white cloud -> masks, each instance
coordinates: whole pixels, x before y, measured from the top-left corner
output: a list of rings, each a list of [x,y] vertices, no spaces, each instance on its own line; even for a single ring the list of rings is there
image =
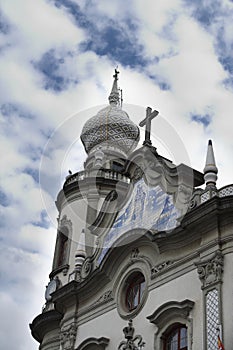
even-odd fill
[[[18,55],[25,57],[36,58],[52,47],[58,47],[64,50],[70,47],[77,45],[80,41],[84,39],[84,35],[83,31],[75,26],[67,16],[65,16],[63,11],[53,6],[53,4],[43,0],[39,0],[35,3],[29,0],[13,1],[15,0],[9,0],[2,5],[3,14],[10,19],[10,23],[12,24],[12,44],[19,48]]]
[[[0,63],[3,68],[1,76],[3,89],[0,98],[2,104],[12,103],[18,108],[9,116],[1,115],[1,186],[9,200],[8,206],[0,206],[1,212],[4,216],[3,247],[0,264],[3,268],[5,285],[2,295],[2,321],[0,337],[5,350],[12,349],[15,344],[21,344],[21,350],[37,349],[37,345],[29,335],[28,323],[39,312],[44,301],[43,297],[44,289],[51,267],[53,250],[56,233],[55,224],[57,213],[54,203],[56,193],[61,187],[69,168],[74,172],[81,169],[85,153],[78,139],[84,122],[102,107],[87,109],[107,102],[112,82],[112,76],[115,63],[112,57],[97,55],[94,51],[79,52],[78,44],[88,37],[86,32],[75,25],[73,17],[62,7],[58,9],[50,2],[39,0],[35,3],[29,0],[9,0],[3,4],[3,12],[11,27],[8,35],[2,35],[4,48],[1,53]],[[132,46],[143,45],[142,52],[151,63],[133,68],[120,66],[120,85],[123,89],[124,102],[142,107],[126,106],[132,120],[137,123],[144,118],[147,105],[160,111],[160,116],[152,124],[153,141],[159,152],[164,152],[177,162],[188,161],[199,170],[203,170],[208,138],[212,138],[219,168],[219,186],[232,182],[233,167],[230,161],[233,149],[231,112],[233,108],[232,92],[224,88],[221,81],[228,76],[219,62],[216,41],[220,22],[224,26],[223,37],[227,45],[227,54],[231,46],[231,24],[229,16],[221,17],[207,32],[189,13],[180,0],[157,2],[135,0],[134,7],[127,7],[123,1],[100,1],[92,3],[92,9],[85,0],[76,2],[86,11],[89,21],[95,21],[103,29],[113,20],[126,31],[130,38],[137,38],[137,42],[132,41]],[[69,85],[66,90],[57,93],[51,90],[44,90],[44,76],[30,63],[39,61],[44,53],[54,48],[56,54],[65,58],[59,71],[63,76],[78,81]],[[212,115],[211,123],[207,128],[191,119],[191,113]],[[41,213],[44,208],[53,221],[48,228],[32,225],[41,220]],[[169,84],[172,89],[162,91],[150,76],[155,76]],[[37,171],[40,167],[40,186],[24,169],[31,168]],[[177,138],[188,155],[180,156],[173,145]],[[138,27],[132,34],[125,20],[131,19]],[[11,327],[14,316],[14,331],[9,344],[6,334]],[[32,115],[31,119],[19,117],[19,113]],[[224,5],[233,8],[231,3],[224,0]],[[159,63],[154,61],[155,55],[160,57]],[[48,135],[50,141],[44,150]],[[42,162],[38,159],[43,152]],[[25,308],[25,289],[27,303]]]

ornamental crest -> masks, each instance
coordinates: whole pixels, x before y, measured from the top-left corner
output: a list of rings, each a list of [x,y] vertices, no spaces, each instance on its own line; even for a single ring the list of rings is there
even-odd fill
[[[220,283],[222,282],[223,266],[224,265],[223,254],[218,250],[213,257],[205,261],[196,263],[197,269],[199,276],[200,279],[202,283],[202,289],[203,289],[213,284]]]

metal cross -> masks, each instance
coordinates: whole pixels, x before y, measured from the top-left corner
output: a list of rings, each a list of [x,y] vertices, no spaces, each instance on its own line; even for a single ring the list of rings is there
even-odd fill
[[[139,124],[140,128],[141,127],[145,125],[146,126],[145,131],[145,142],[144,140],[143,145],[150,146],[152,145],[152,143],[150,139],[151,129],[151,123],[152,119],[154,119],[159,113],[159,112],[155,110],[152,113],[152,108],[148,107],[147,106],[146,113],[146,118],[142,121]]]
[[[118,80],[118,75],[120,72],[116,69],[118,69],[118,65],[115,69],[115,74],[113,76],[114,79]]]

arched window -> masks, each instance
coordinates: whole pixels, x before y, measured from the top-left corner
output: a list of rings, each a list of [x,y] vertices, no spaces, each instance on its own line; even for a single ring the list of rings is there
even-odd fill
[[[145,279],[142,273],[138,272],[130,276],[130,278],[128,282],[129,284],[127,288],[125,296],[126,296],[126,308],[130,311],[131,311],[137,308],[137,307],[141,302],[142,297],[145,287]]]
[[[164,336],[164,350],[186,350],[188,349],[187,334],[187,329],[185,325],[177,324],[168,331]]]
[[[67,235],[64,234],[60,232],[59,235],[60,235],[59,240],[59,246],[58,255],[57,266],[62,266],[66,264],[67,262],[67,253],[68,243],[68,239]]]
[[[69,253],[70,243],[69,235],[69,231],[67,227],[63,227],[59,230],[58,231],[57,236],[57,240],[56,245],[54,258],[53,269],[57,269],[66,265],[67,264],[68,264]]]
[[[98,338],[99,339],[92,337],[85,340],[80,344],[76,350],[105,350],[107,346],[109,343],[109,339],[104,337]]]
[[[192,336],[193,332],[191,311],[194,306],[194,302],[188,299],[181,301],[170,301],[163,304],[154,311],[154,313],[147,317],[150,321],[152,323],[156,325],[155,340],[155,349],[172,350],[184,350],[191,349],[192,345]]]

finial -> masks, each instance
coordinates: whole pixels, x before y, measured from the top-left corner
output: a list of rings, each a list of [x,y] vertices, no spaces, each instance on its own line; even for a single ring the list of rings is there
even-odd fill
[[[85,240],[85,233],[84,228],[81,233],[80,238],[78,242],[78,243],[75,256],[75,269],[79,271],[81,270],[82,264],[86,257]]]
[[[119,67],[116,67],[115,70],[115,74],[113,76],[114,80],[111,92],[109,97],[109,101],[110,105],[116,106],[119,105],[119,92],[117,83],[119,71],[116,69]]]
[[[204,177],[206,185],[206,187],[216,187],[216,185],[218,169],[216,165],[213,148],[212,141],[213,140],[209,140],[208,144],[206,160],[206,162],[203,172],[204,170]]]

